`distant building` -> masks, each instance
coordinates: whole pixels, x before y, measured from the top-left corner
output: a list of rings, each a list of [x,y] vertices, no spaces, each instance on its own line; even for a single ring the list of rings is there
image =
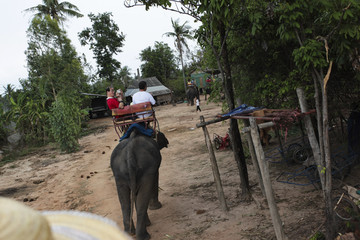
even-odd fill
[[[218,76],[219,72],[218,70],[214,70],[210,71],[210,70],[208,71],[196,71],[196,72],[191,74],[191,78],[199,89],[201,94],[203,91],[203,89],[205,89],[209,87],[209,82],[206,80],[210,78],[212,82],[213,81],[217,81],[221,79]]]
[[[140,81],[145,81],[147,84],[147,92],[151,93],[154,98],[155,99],[157,104],[166,104],[171,102],[171,97],[172,91],[161,83],[156,77],[149,77],[151,78],[138,79],[132,80],[129,85],[124,95],[128,103],[132,101],[132,97],[135,93],[139,91],[138,85]]]

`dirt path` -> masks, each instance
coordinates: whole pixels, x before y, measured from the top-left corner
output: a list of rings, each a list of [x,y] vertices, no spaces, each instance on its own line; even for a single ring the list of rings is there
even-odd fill
[[[161,209],[148,212],[152,223],[148,230],[154,240],[177,239],[175,240],[216,239],[230,240],[239,239],[275,239],[270,215],[257,182],[257,177],[249,160],[248,170],[254,198],[263,205],[263,209],[253,202],[243,201],[240,195],[238,170],[230,150],[218,152],[216,154],[227,203],[230,208],[228,213],[223,212],[218,201],[211,168],[202,130],[195,127],[200,115],[204,115],[205,119],[211,119],[221,111],[221,106],[213,104],[206,105],[204,99],[201,103],[202,113],[195,113],[195,106],[187,106],[186,104],[170,105],[156,107],[156,114],[160,124],[161,131],[165,133],[170,143],[168,148],[162,150],[162,163],[160,169],[160,184],[161,190],[159,198],[163,205]],[[123,229],[120,205],[118,200],[113,177],[109,164],[110,155],[117,143],[118,137],[115,132],[110,118],[91,120],[90,125],[98,131],[80,140],[81,150],[72,154],[61,154],[49,146],[37,153],[14,163],[8,164],[0,169],[0,195],[16,199],[38,210],[54,210],[73,209],[92,212],[112,219]],[[275,179],[286,166],[282,164],[271,164],[272,178],[276,199],[287,236],[291,239],[307,239],[323,221],[321,193],[312,186],[300,186],[278,183]],[[215,133],[224,136],[228,127],[228,123],[216,123],[208,127],[211,136]]]

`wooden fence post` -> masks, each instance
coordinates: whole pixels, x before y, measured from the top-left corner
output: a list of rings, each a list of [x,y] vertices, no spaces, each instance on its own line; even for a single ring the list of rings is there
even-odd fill
[[[210,137],[206,126],[205,123],[202,127],[204,133],[205,139],[206,144],[209,152],[210,157],[210,161],[214,178],[216,186],[216,188],[218,196],[221,206],[222,210],[226,212],[229,210],[227,205],[226,202],[220,177],[220,175],[219,171],[214,152],[211,142]],[[203,116],[200,116],[200,122],[202,123],[205,121]]]
[[[269,207],[272,220],[276,236],[278,240],[286,240],[288,239],[285,234],[283,230],[282,223],[275,200],[268,168],[265,158],[265,156],[260,140],[260,138],[255,118],[250,118],[250,122],[251,134],[256,154],[261,173],[265,190],[267,200]]]
[[[261,173],[258,162],[256,158],[256,154],[254,148],[253,142],[251,138],[251,134],[252,133],[248,132],[246,134],[246,139],[248,143],[248,146],[252,161],[255,171],[257,174],[259,183],[263,196],[266,197],[264,188],[263,181],[261,175]]]

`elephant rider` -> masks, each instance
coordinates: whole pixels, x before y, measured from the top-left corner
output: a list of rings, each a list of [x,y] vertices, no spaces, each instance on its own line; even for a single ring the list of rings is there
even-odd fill
[[[154,131],[156,129],[148,128],[148,126],[149,122],[154,120],[153,119],[147,120],[145,118],[152,116],[152,112],[147,111],[144,111],[135,113],[136,115],[133,119],[133,120],[140,119],[145,119],[144,121],[137,121],[129,126],[129,127],[125,133],[120,139],[121,142],[124,139],[129,137],[131,133],[135,128],[143,134],[149,136],[154,136],[155,138]],[[150,93],[146,92],[147,88],[147,83],[144,81],[140,81],[139,84],[139,92],[135,93],[132,97],[133,102],[131,103],[134,104],[138,104],[150,102],[153,106],[156,102],[153,97]]]
[[[115,92],[113,87],[107,87],[106,89],[107,99],[107,103],[110,110],[112,109],[119,108],[123,109],[125,105],[124,101],[121,98],[120,101],[116,98],[115,97]]]
[[[148,92],[146,92],[147,88],[147,83],[144,81],[140,81],[139,84],[139,92],[135,93],[132,97],[132,100],[133,104],[137,104],[142,103],[149,102],[153,105],[157,104],[156,103],[156,102],[152,95]],[[151,113],[147,113],[141,112],[137,114],[139,118],[139,116],[140,116],[144,118],[148,117],[152,115]]]

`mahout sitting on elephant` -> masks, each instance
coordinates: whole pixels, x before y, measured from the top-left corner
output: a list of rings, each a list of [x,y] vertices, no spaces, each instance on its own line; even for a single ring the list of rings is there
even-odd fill
[[[161,159],[160,149],[167,146],[168,142],[166,137],[159,134],[156,136],[165,138],[161,141],[156,142],[152,137],[143,135],[135,129],[131,134],[129,138],[122,140],[113,151],[111,157],[111,166],[115,180],[119,199],[122,208],[124,229],[128,233],[136,233],[136,240],[146,240],[151,238],[145,227],[151,224],[147,212],[148,208],[155,209],[162,207],[158,199],[158,186],[159,170]],[[135,203],[137,217],[136,232],[132,218]]]
[[[188,87],[188,88],[186,92],[187,100],[188,98],[188,104],[190,101],[191,106],[195,105],[194,104],[194,99],[195,97],[199,99],[199,92],[197,86],[195,85],[196,86],[192,86]]]

